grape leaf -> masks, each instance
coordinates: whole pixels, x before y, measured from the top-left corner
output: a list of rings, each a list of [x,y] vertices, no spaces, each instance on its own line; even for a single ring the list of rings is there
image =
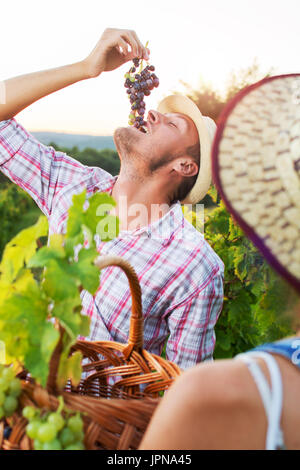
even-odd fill
[[[42,216],[38,220],[36,224],[19,232],[5,247],[0,267],[1,279],[2,279],[8,282],[13,282],[19,271],[24,265],[24,263],[28,262],[35,252],[37,248],[37,244],[36,240],[41,237],[46,235],[48,230],[48,223],[46,217]]]

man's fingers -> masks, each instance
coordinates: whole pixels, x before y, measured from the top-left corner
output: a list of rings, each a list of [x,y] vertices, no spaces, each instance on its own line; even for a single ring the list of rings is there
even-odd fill
[[[150,50],[143,46],[143,45],[139,39],[135,31],[132,31],[132,33],[134,37],[139,45],[140,53],[141,54],[140,57],[145,59],[146,60],[150,59],[149,58],[149,54]]]
[[[129,52],[128,48],[128,44],[127,43],[124,39],[120,38],[119,37],[118,44],[119,49],[120,47],[121,53],[125,56],[127,56]]]
[[[136,57],[141,57],[142,50],[141,52],[138,42],[134,37],[133,33],[129,31],[125,33],[122,36],[128,43],[130,45],[131,49],[135,56]]]

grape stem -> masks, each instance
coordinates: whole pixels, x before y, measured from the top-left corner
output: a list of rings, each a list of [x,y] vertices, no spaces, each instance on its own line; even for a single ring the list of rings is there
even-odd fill
[[[140,66],[139,73],[142,71],[143,67],[143,60],[142,58]],[[148,47],[149,41],[147,41],[145,45],[145,49],[146,48]]]

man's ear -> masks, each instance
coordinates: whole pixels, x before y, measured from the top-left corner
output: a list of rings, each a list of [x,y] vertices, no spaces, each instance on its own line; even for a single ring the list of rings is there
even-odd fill
[[[186,158],[181,158],[176,160],[175,160],[173,164],[173,170],[175,170],[180,176],[187,177],[193,176],[197,174],[198,172],[198,166],[192,159]]]

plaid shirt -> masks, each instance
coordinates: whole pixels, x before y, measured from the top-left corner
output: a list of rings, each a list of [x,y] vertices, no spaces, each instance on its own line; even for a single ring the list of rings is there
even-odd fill
[[[121,231],[117,238],[107,242],[98,241],[98,251],[103,254],[118,255],[128,260],[137,273],[142,290],[142,303],[144,319],[144,346],[146,350],[160,355],[167,339],[166,355],[168,359],[177,363],[183,370],[201,361],[212,359],[215,342],[214,327],[222,308],[223,298],[223,263],[203,237],[184,217],[178,200],[163,217],[149,225],[131,232]],[[89,167],[84,165],[65,154],[40,143],[14,119],[0,122],[0,169],[12,181],[29,193],[49,221],[49,236],[53,233],[65,233],[68,210],[72,202],[72,196],[87,189],[87,198],[97,191],[110,193],[117,178],[98,167]],[[131,297],[127,277],[119,267],[107,267],[101,271],[101,283],[94,297],[85,290],[81,294],[83,310],[91,319],[91,328],[89,340],[108,340],[127,343],[131,310]]]

